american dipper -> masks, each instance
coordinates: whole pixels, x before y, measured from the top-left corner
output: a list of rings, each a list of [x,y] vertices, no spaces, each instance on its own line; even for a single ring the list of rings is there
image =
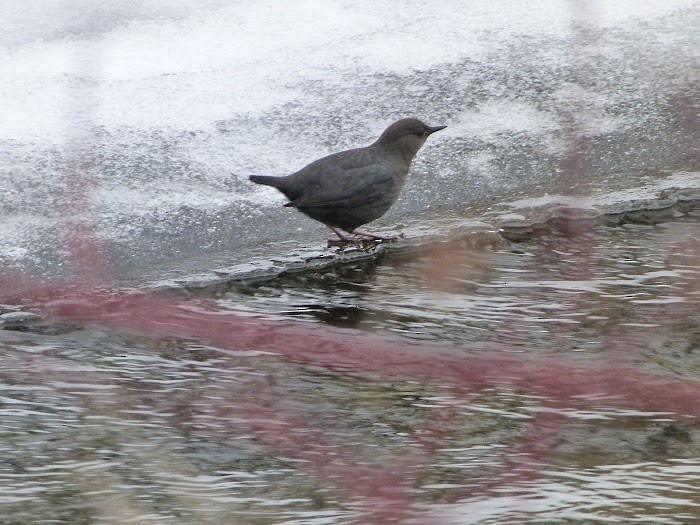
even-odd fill
[[[291,200],[283,206],[296,208],[308,216],[325,224],[344,242],[363,239],[392,240],[397,236],[384,236],[357,230],[357,228],[384,215],[395,202],[406,179],[413,158],[431,134],[447,126],[430,127],[416,118],[404,118],[390,125],[375,142],[366,147],[347,150],[326,156],[311,163],[293,174],[281,177],[254,175],[249,177],[252,182],[275,187]],[[349,236],[342,231],[349,232]]]

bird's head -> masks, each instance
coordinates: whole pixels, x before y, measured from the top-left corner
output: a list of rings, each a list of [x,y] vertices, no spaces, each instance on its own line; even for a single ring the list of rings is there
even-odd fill
[[[447,126],[436,126],[432,127],[415,118],[404,118],[393,123],[383,132],[375,144],[379,145],[385,148],[399,151],[410,162],[415,155],[432,133],[443,129]]]

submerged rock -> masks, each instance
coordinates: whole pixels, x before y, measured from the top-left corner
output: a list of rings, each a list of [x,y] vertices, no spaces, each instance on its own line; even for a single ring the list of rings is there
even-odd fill
[[[41,316],[33,312],[21,311],[16,311],[12,312],[8,312],[0,315],[0,328],[5,329],[16,329],[27,325],[37,321],[41,320]]]

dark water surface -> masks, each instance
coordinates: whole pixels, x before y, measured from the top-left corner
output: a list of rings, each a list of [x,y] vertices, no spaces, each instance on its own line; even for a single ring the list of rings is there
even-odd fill
[[[426,352],[414,367],[397,362],[395,375],[382,368],[371,374],[319,364],[292,362],[250,347],[223,350],[194,339],[147,335],[64,321],[39,320],[0,333],[0,498],[3,523],[237,523],[250,524],[401,523],[697,523],[700,515],[700,429],[697,424],[700,370],[700,213],[693,210],[665,223],[598,226],[571,236],[553,232],[522,242],[477,246],[460,239],[410,254],[395,254],[314,272],[307,272],[184,300],[184,306],[218,317],[233,311],[288,323],[291,318],[322,333],[381,335],[408,348],[435,349],[434,362]],[[466,359],[483,357],[484,375],[455,386],[446,378],[439,352],[453,342]],[[527,370],[550,366],[554,358],[558,365],[540,376]],[[514,355],[523,366],[498,365]],[[608,363],[614,363],[619,375],[605,375]]]

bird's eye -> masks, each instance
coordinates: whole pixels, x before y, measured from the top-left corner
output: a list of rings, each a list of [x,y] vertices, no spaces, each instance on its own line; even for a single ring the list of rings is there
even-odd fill
[[[417,136],[417,137],[421,137],[423,136],[423,132],[421,131],[415,131],[410,133]]]

